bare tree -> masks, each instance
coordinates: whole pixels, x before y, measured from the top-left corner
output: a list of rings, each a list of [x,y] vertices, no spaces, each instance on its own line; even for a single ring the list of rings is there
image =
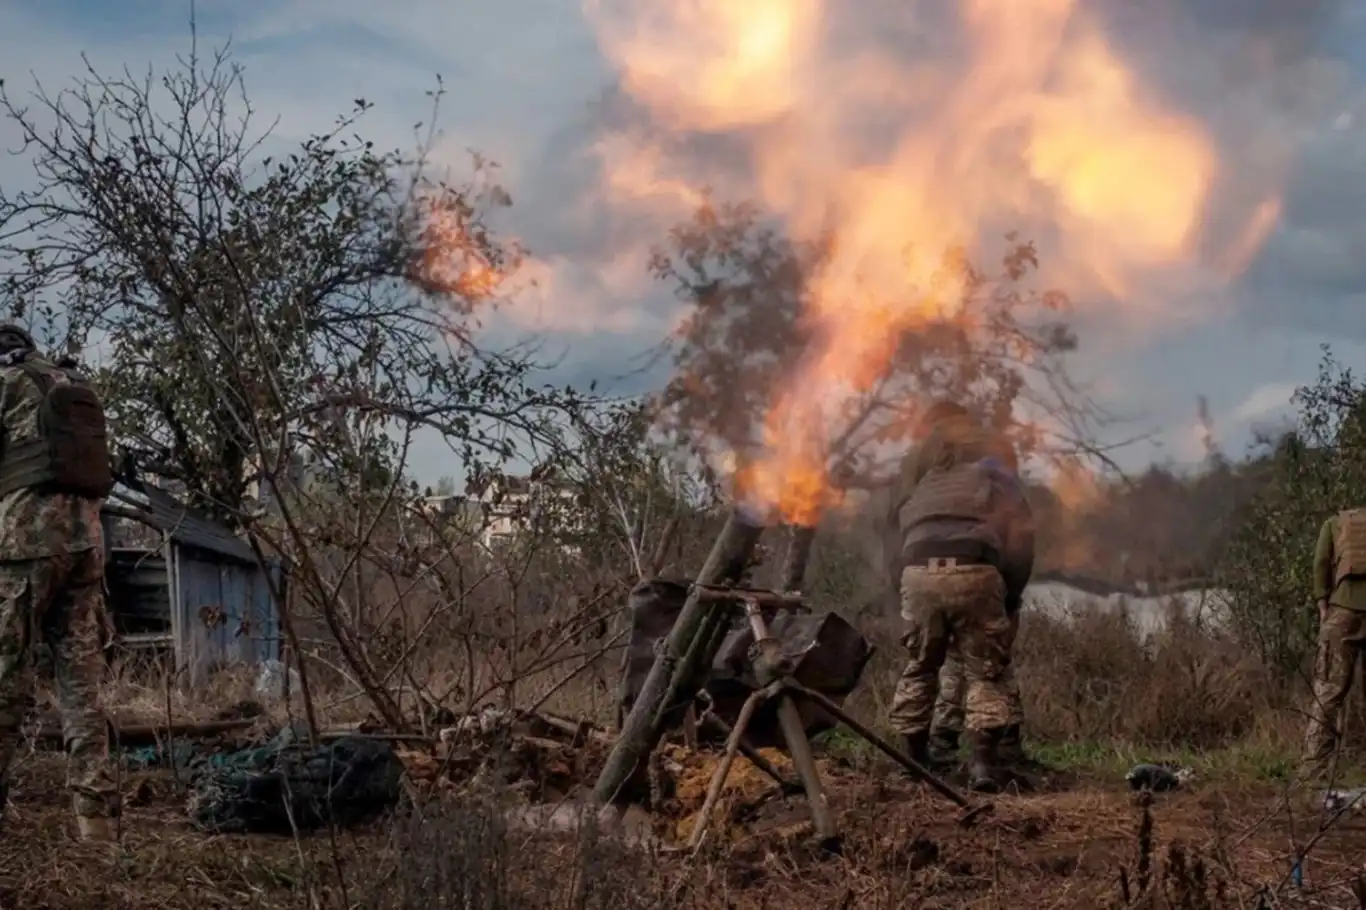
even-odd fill
[[[436,134],[429,128],[416,153],[382,152],[356,134],[370,105],[362,100],[330,130],[277,157],[266,153],[271,131],[256,128],[240,70],[223,51],[203,61],[194,53],[168,74],[104,76],[90,67],[74,86],[52,95],[40,86],[23,102],[0,90],[0,109],[25,140],[16,154],[32,166],[32,186],[0,194],[0,266],[11,313],[64,335],[71,351],[99,341],[109,356],[99,373],[116,433],[142,462],[177,480],[198,506],[248,535],[264,560],[283,563],[291,579],[284,629],[295,654],[308,649],[295,607],[319,621],[344,673],[368,695],[382,717],[399,727],[407,722],[391,687],[413,641],[387,649],[384,636],[414,619],[397,608],[405,594],[425,585],[437,600],[418,624],[466,606],[489,562],[456,562],[455,583],[432,586],[433,566],[403,534],[418,491],[409,479],[409,452],[418,433],[441,439],[471,477],[563,445],[565,417],[584,405],[576,393],[539,386],[530,349],[487,350],[477,341],[481,315],[501,302],[524,254],[492,233],[486,216],[511,204],[489,163],[475,157],[472,178],[456,184],[433,174],[426,157]],[[434,119],[442,93],[431,92]]]
[[[574,395],[541,389],[529,382],[535,367],[526,350],[487,351],[475,341],[480,311],[496,306],[523,256],[518,246],[498,241],[486,223],[488,212],[511,204],[488,162],[475,158],[473,178],[456,184],[432,174],[426,158],[433,131],[415,154],[381,152],[357,134],[370,103],[362,100],[330,130],[277,157],[265,154],[271,131],[257,129],[240,70],[223,51],[206,61],[193,54],[171,73],[108,77],[90,68],[74,86],[52,95],[40,86],[25,101],[0,92],[0,109],[25,140],[17,154],[32,167],[32,188],[0,194],[0,260],[11,311],[20,318],[45,318],[73,350],[98,340],[110,356],[100,375],[119,436],[144,458],[179,478],[202,507],[238,525],[252,474],[305,454],[317,465],[355,447],[337,443],[363,435],[369,444],[360,464],[328,464],[327,469],[383,486],[405,433],[423,427],[447,440],[455,457],[473,463],[506,461],[521,447],[552,442],[547,414],[574,403]],[[442,93],[432,91],[433,119]]]

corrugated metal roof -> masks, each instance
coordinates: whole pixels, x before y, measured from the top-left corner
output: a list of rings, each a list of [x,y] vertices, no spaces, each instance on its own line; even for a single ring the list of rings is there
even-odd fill
[[[255,553],[246,542],[198,511],[191,509],[163,490],[144,484],[128,484],[127,489],[145,502],[137,503],[143,519],[170,537],[173,542],[207,551],[221,557],[245,563],[256,564]],[[113,498],[125,499],[116,493]]]
[[[151,487],[144,487],[142,491],[147,500],[155,525],[168,534],[173,542],[200,548],[234,560],[255,564],[256,560],[254,552],[247,543],[205,516],[190,509],[166,493]]]

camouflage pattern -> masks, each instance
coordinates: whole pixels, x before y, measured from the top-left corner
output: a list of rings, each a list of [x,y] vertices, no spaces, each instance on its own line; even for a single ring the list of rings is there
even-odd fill
[[[939,691],[934,705],[931,727],[937,737],[947,734],[961,737],[964,730],[966,689],[966,671],[962,656],[956,642],[950,642],[945,662],[939,674]]]
[[[64,495],[45,495],[29,490],[20,490],[0,499],[0,560],[32,560],[104,549],[99,501]],[[6,443],[18,443],[37,437],[37,416],[43,393],[17,366],[0,366],[0,421]],[[68,382],[66,375],[58,373],[53,380],[57,383]]]
[[[966,672],[964,661],[956,642],[952,642],[949,647],[947,657],[939,676],[939,693],[933,710],[932,729],[937,737],[942,734],[962,735],[965,726]],[[1014,673],[1012,664],[1006,678],[1010,704],[1010,723],[1022,725],[1024,721],[1022,701],[1017,679]],[[1010,623],[1010,646],[1012,650],[1019,629],[1019,612],[1007,612]]]
[[[965,726],[970,732],[1003,728],[1013,722],[1011,650],[1013,624],[1005,608],[1005,581],[995,568],[973,565],[951,565],[931,568],[912,566],[902,572],[902,614],[911,627],[905,641],[911,656],[897,685],[890,712],[891,726],[904,736],[925,733],[930,727],[939,690],[939,677],[953,643],[957,642],[962,659],[965,685]]]
[[[0,780],[7,781],[8,771],[20,742],[20,727],[34,700],[34,647],[42,640],[51,652],[64,739],[70,759],[69,780],[77,816],[108,817],[116,814],[118,802],[114,779],[108,767],[106,721],[98,706],[98,685],[102,667],[103,550],[88,550],[39,560],[0,562]]]
[[[34,701],[36,645],[45,643],[51,653],[57,700],[69,759],[68,781],[83,832],[99,827],[88,823],[118,814],[118,794],[108,762],[106,721],[98,705],[104,613],[104,544],[99,501],[20,490],[0,499],[0,796],[7,794],[9,770],[20,744],[20,728]],[[12,365],[0,365],[0,422],[6,444],[37,437],[37,416],[42,392],[22,371]]]
[[[1313,701],[1310,707],[1310,721],[1305,741],[1305,758],[1312,771],[1327,771],[1339,742],[1342,710],[1366,648],[1366,613],[1338,606],[1328,606],[1320,626],[1319,640],[1314,670]]]

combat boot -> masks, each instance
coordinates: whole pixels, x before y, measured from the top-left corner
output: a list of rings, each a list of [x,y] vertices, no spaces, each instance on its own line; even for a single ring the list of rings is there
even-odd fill
[[[1012,724],[1005,728],[999,747],[1000,759],[1004,764],[1018,768],[1027,772],[1044,773],[1052,769],[1046,764],[1030,756],[1023,747],[1022,724]]]
[[[925,730],[903,735],[902,746],[905,753],[912,761],[926,768],[931,766],[931,757],[929,747],[929,731]]]
[[[999,793],[1001,789],[1001,774],[999,752],[999,745],[1004,728],[992,728],[985,730],[969,730],[968,735],[970,754],[968,766],[969,789],[981,793]]]
[[[1020,789],[1033,789],[1037,784],[1034,775],[1046,775],[1051,769],[1046,765],[1030,757],[1024,750],[1020,724],[1014,724],[1004,727],[998,747],[998,758],[1005,776]]]
[[[960,743],[960,731],[951,728],[939,727],[932,730],[930,736],[930,758],[935,767],[942,770],[950,769],[956,765],[958,760]]]

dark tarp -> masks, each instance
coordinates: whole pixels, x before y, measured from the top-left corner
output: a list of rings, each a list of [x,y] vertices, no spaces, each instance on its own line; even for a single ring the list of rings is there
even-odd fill
[[[189,810],[192,822],[201,829],[223,833],[259,833],[290,834],[296,831],[306,832],[330,825],[346,826],[366,821],[399,803],[404,765],[386,742],[358,737],[346,737],[311,749],[293,729],[286,729],[279,737],[259,748],[218,756],[200,766],[192,777]]]

